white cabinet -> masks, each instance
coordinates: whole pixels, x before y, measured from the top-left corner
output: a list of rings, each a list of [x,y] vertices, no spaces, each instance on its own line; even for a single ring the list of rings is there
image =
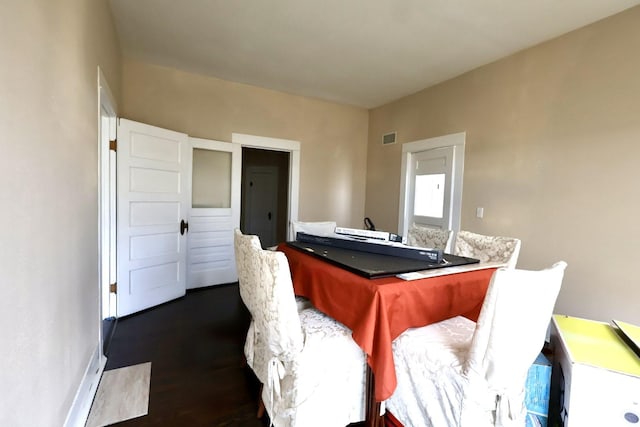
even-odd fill
[[[550,426],[579,427],[591,426],[624,427],[640,427],[640,359],[624,342],[609,324],[595,321],[554,314],[551,332],[551,342],[554,352],[552,387],[552,404],[556,410],[551,412]]]

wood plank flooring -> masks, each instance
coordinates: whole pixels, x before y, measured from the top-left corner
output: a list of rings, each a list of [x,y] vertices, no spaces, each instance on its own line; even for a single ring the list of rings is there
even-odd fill
[[[107,370],[152,361],[148,415],[116,424],[118,426],[182,426],[186,427],[215,426],[268,427],[267,415],[261,421],[256,418],[259,384],[250,369],[243,365],[243,345],[250,318],[240,298],[237,284],[228,284],[199,290],[189,291],[185,297],[125,318],[119,319],[108,351]]]

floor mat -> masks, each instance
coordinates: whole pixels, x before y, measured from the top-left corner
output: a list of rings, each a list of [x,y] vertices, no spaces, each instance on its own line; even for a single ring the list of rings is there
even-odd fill
[[[101,427],[148,414],[149,391],[151,370],[151,361],[141,364],[105,371],[103,374],[87,420],[86,427]]]

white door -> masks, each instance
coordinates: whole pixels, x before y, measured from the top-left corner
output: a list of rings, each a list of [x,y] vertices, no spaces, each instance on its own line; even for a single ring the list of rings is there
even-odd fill
[[[185,295],[186,286],[186,236],[182,234],[181,221],[187,222],[189,148],[187,135],[120,118],[118,130],[117,169],[118,212],[117,219],[118,246],[117,255],[117,313],[121,317]]]
[[[245,184],[247,187],[245,193],[245,233],[259,235],[262,247],[269,247],[277,244],[276,234],[276,230],[278,183],[278,171],[276,167],[260,166],[254,167],[247,167]]]
[[[453,164],[453,147],[444,147],[425,151],[414,154],[411,167],[412,172],[411,187],[408,195],[410,218],[410,223],[420,224],[442,229],[448,229],[451,209],[451,195]]]
[[[460,229],[463,172],[464,172],[464,153],[466,133],[451,134],[403,144],[402,162],[398,233],[406,236],[409,227],[413,222],[434,227],[456,231]]]
[[[234,250],[234,229],[240,227],[240,196],[242,151],[240,144],[193,138],[189,138],[192,157],[188,244],[188,258],[187,285],[188,289],[233,282],[237,280]]]

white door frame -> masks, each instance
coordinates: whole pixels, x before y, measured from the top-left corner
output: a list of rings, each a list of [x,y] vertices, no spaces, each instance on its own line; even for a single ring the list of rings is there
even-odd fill
[[[454,146],[449,146],[412,153],[410,167],[410,178],[407,182],[408,186],[405,190],[406,195],[412,195],[406,201],[407,210],[408,215],[405,220],[409,219],[418,224],[445,229],[450,229],[451,219],[451,211],[452,205],[451,201],[452,193]],[[445,176],[442,198],[443,208],[440,216],[416,215],[415,212],[416,207],[417,177],[426,174],[441,174]]]
[[[109,289],[109,285],[115,281],[115,274],[116,260],[115,255],[116,247],[115,236],[116,230],[115,223],[116,219],[115,204],[115,153],[110,151],[109,142],[116,139],[117,120],[116,105],[111,91],[103,73],[98,66],[98,169],[99,177],[98,200],[98,220],[99,228],[98,232],[99,256],[98,270],[99,278],[98,282],[99,288],[99,331],[100,355],[103,356],[102,351],[103,340],[102,331],[102,323],[104,319],[116,316],[115,309]],[[106,112],[107,118],[103,119],[102,111]]]
[[[399,219],[398,230],[399,234],[406,236],[409,224],[408,218],[411,201],[407,199],[406,192],[411,186],[411,178],[412,174],[409,168],[416,153],[428,150],[445,147],[454,147],[451,205],[450,223],[448,228],[456,232],[460,230],[463,175],[464,169],[464,156],[466,136],[466,132],[461,132],[407,143],[403,144],[402,149],[401,182],[400,190]]]
[[[236,133],[232,133],[232,143],[238,143],[243,147],[286,152],[290,153],[289,160],[289,187],[287,229],[287,235],[291,240],[292,236],[291,225],[292,221],[297,221],[298,217],[299,186],[300,168],[300,141],[258,136]]]

